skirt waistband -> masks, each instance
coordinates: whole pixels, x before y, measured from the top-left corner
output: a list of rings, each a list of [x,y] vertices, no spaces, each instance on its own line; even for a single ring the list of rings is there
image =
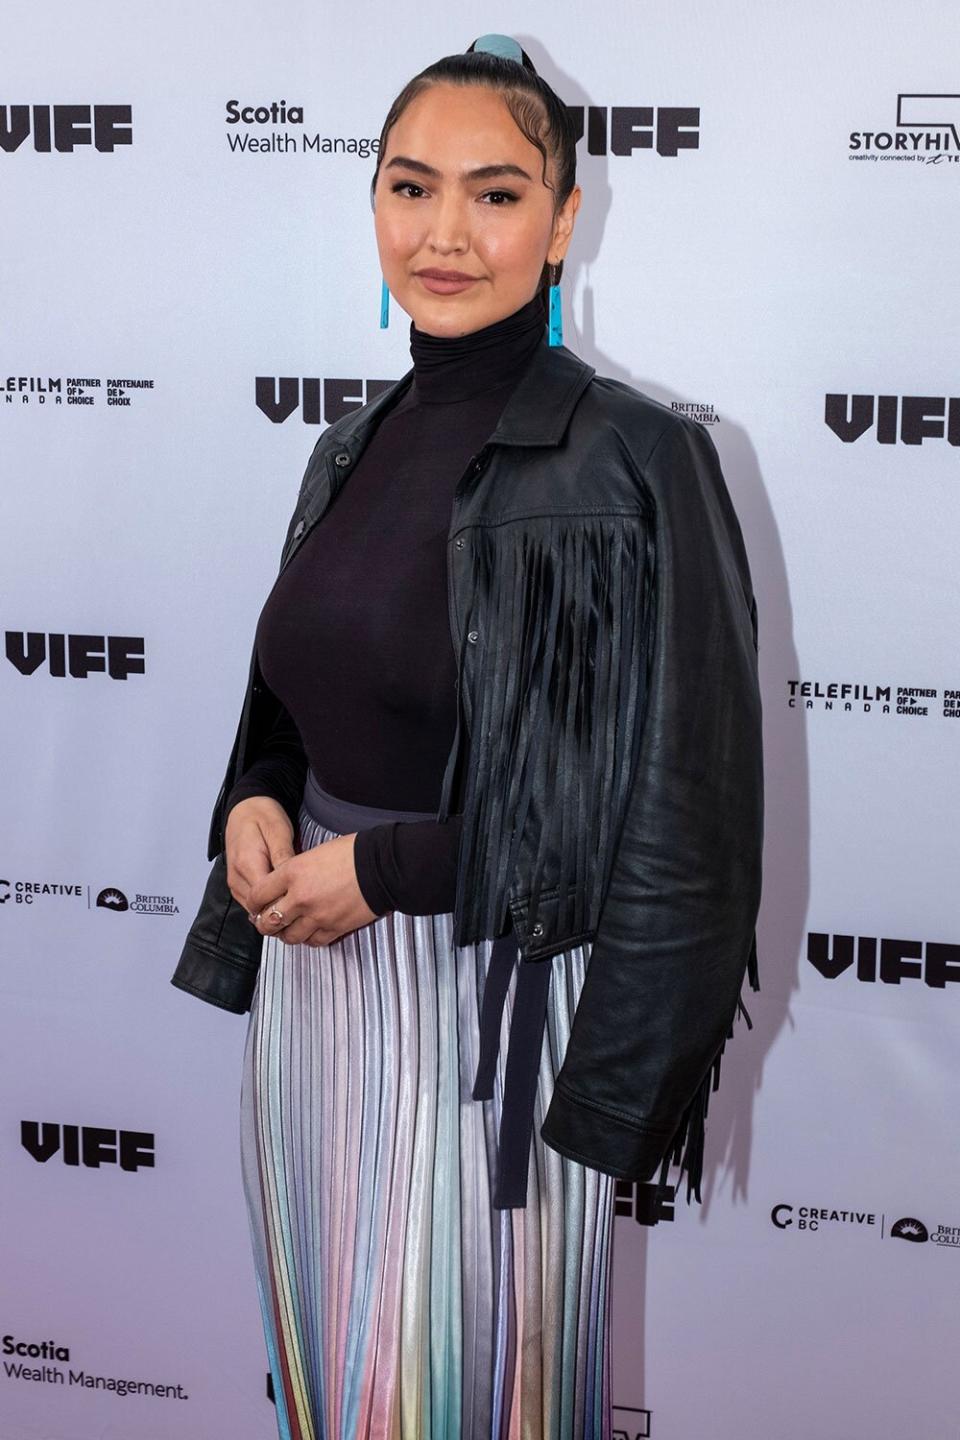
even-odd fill
[[[513,968],[519,964],[507,1053],[498,1142],[497,1172],[492,1204],[495,1209],[522,1208],[526,1206],[529,1161],[539,1069],[552,969],[551,962],[522,965],[516,936],[512,928],[493,940],[481,1007],[478,1062],[473,1091],[475,1100],[492,1099],[505,1001]],[[356,804],[327,793],[308,767],[302,801],[304,808],[316,823],[340,835],[395,821],[435,820],[435,812],[402,811]]]
[[[315,822],[340,834],[350,833],[394,821],[414,821],[436,819],[435,811],[403,811],[358,804],[332,795],[321,787],[312,771],[308,768],[302,800],[305,808]]]

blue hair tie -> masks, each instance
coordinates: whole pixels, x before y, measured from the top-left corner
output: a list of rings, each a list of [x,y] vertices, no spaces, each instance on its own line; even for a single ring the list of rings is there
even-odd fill
[[[491,33],[482,36],[473,43],[471,50],[475,52],[484,52],[494,54],[523,64],[523,55],[522,48],[516,40],[503,34]]]

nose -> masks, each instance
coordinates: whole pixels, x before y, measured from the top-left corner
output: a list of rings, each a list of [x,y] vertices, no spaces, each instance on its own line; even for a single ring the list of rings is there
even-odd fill
[[[442,254],[463,251],[469,247],[469,201],[451,190],[440,196],[432,209],[429,241],[432,248]]]

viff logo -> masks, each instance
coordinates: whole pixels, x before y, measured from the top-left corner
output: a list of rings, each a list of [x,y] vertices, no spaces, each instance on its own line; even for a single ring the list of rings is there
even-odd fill
[[[588,154],[627,156],[640,149],[654,149],[661,157],[676,157],[681,149],[699,149],[700,107],[634,106],[566,106],[578,141],[586,135],[586,146]]]
[[[334,423],[352,410],[358,409],[388,389],[395,381],[373,379],[257,376],[255,382],[255,401],[258,409],[274,424],[282,423],[299,409],[304,423],[314,425]]]
[[[111,679],[125,681],[130,674],[145,674],[144,651],[144,637],[6,631],[4,636],[6,659],[23,675],[33,675],[45,662],[52,677],[88,678],[92,673],[108,673]]]
[[[828,393],[825,398],[824,421],[843,443],[852,443],[875,427],[876,443],[891,445],[899,443],[918,446],[926,439],[946,439],[952,446],[960,446],[960,397],[907,396]]]
[[[133,1172],[141,1168],[153,1168],[155,1164],[155,1137],[153,1133],[44,1122],[21,1121],[21,1145],[39,1163],[45,1163],[59,1153],[64,1165],[97,1168],[106,1164],[118,1164],[124,1171]]]
[[[652,1182],[635,1182],[630,1180],[616,1179],[615,1185],[614,1215],[632,1218],[640,1225],[653,1226],[662,1221],[675,1221],[675,1187],[665,1184],[659,1203],[657,1201],[657,1185]]]
[[[899,985],[902,980],[922,980],[928,987],[941,989],[960,980],[960,944],[890,938],[809,932],[807,942],[807,959],[823,978],[832,981],[851,969],[859,982]]]
[[[120,146],[132,144],[132,105],[77,105],[73,104],[43,105],[12,104],[0,106],[0,150],[12,154],[31,140],[34,151],[45,153],[70,153],[79,148],[92,145],[99,153],[110,153]]]

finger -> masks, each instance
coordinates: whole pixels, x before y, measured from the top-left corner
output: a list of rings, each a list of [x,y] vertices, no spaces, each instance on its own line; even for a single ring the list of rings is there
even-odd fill
[[[251,887],[243,880],[242,876],[235,874],[232,879],[228,878],[228,888],[236,901],[243,907],[252,918],[259,907],[251,900]]]
[[[272,867],[267,852],[259,845],[252,846],[246,845],[227,859],[227,885],[235,899],[247,909],[249,913],[254,913],[258,907],[254,904],[251,892],[254,887],[262,883],[271,872]]]
[[[282,820],[267,822],[261,827],[271,866],[273,870],[296,854],[289,825]]]
[[[302,943],[313,948],[318,948],[332,944],[338,937],[335,933],[322,929],[318,929],[311,932]]]
[[[289,912],[290,906],[283,906],[282,901],[285,896],[289,899],[288,890],[288,879],[272,870],[267,875],[257,880],[249,889],[247,899],[247,909],[255,912],[259,910],[265,912],[272,906],[276,905]]]
[[[250,888],[264,880],[273,869],[268,852],[257,845],[256,847],[245,847],[235,856],[234,869],[241,882]]]
[[[335,933],[324,927],[317,928],[313,919],[306,915],[298,917],[297,921],[284,928],[281,937],[285,944],[296,945],[304,944],[315,947],[329,943],[335,938]]]
[[[285,931],[299,918],[293,911],[291,902],[285,902],[285,897],[281,896],[278,900],[270,902],[253,912],[254,917],[253,922],[260,933],[266,936],[277,936],[284,938]],[[276,913],[271,912],[279,912],[279,920]]]

